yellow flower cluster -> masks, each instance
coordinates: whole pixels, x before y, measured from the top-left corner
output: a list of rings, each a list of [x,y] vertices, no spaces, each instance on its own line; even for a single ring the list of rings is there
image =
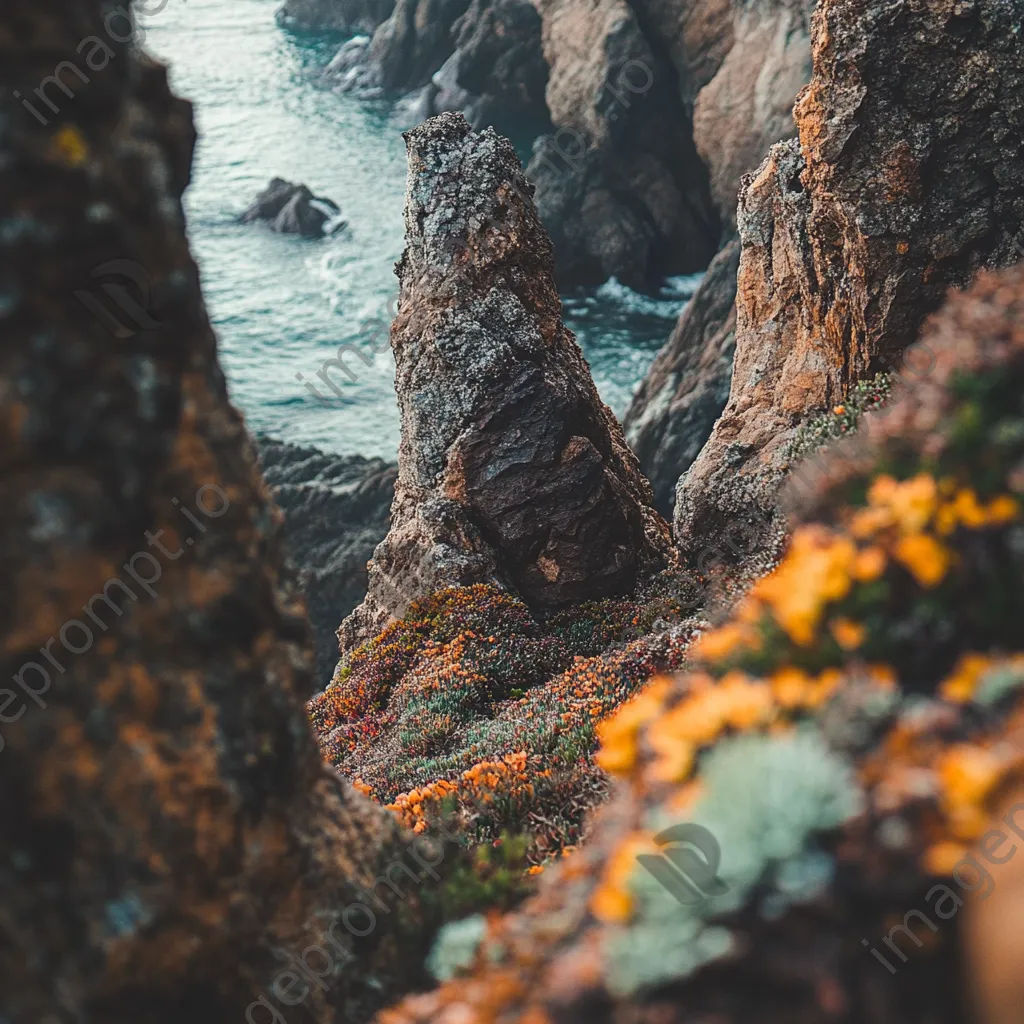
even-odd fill
[[[1020,752],[1008,748],[999,750],[968,744],[960,744],[945,752],[937,767],[941,790],[941,806],[954,837],[966,841],[978,840],[988,826],[990,814],[985,801],[1010,770],[1020,765],[1024,758]]]
[[[637,739],[641,729],[661,713],[665,697],[672,681],[665,677],[655,677],[641,693],[621,706],[615,713],[598,724],[596,733],[601,747],[594,758],[599,767],[613,774],[627,775],[636,763],[637,751]]]
[[[954,554],[941,540],[959,526],[975,529],[1002,525],[1020,516],[1020,502],[1005,494],[983,504],[972,489],[957,488],[951,480],[938,485],[933,476],[923,473],[901,482],[886,474],[876,477],[867,492],[867,505],[850,516],[845,532],[817,524],[801,526],[795,531],[786,555],[775,571],[756,583],[728,623],[703,635],[692,648],[693,658],[710,664],[726,662],[737,654],[758,652],[764,642],[758,625],[766,614],[775,620],[794,644],[807,648],[815,644],[828,605],[843,600],[857,583],[869,583],[881,577],[892,559],[903,565],[923,588],[934,588],[947,576]],[[857,650],[866,638],[863,625],[839,616],[828,623],[831,633],[843,651]]]

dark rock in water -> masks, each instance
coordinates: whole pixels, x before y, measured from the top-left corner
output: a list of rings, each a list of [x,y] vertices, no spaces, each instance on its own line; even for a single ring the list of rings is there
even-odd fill
[[[289,29],[304,31],[336,31],[346,33],[371,33],[390,16],[394,7],[394,0],[287,0],[277,14],[278,23]]]
[[[260,193],[240,218],[242,223],[265,221],[275,232],[299,234],[308,238],[317,238],[337,232],[346,225],[340,216],[340,208],[331,200],[316,196],[304,185],[297,185],[275,177],[264,191]]]
[[[900,363],[902,354],[949,288],[966,286],[978,270],[1017,262],[1016,238],[1024,222],[1024,178],[1019,127],[1024,123],[1024,53],[1019,44],[1021,5],[1009,2],[873,4],[830,1],[814,17],[813,78],[794,108],[800,138],[775,145],[759,170],[745,178],[737,217],[742,250],[738,280],[735,360],[729,402],[701,453],[679,483],[674,515],[676,542],[691,557],[714,545],[726,522],[753,505],[772,513],[797,431],[810,416],[843,402],[855,383]]]
[[[371,561],[368,599],[343,625],[339,635],[345,650],[403,612],[408,602],[446,586],[490,582],[516,590],[532,606],[546,608],[630,591],[642,577],[668,564],[673,556],[665,522],[652,508],[653,496],[612,414],[600,400],[574,336],[563,326],[550,241],[531,202],[531,189],[510,143],[490,129],[476,135],[462,116],[448,112],[405,134],[410,159],[405,214],[406,248],[397,270],[401,281],[399,312],[391,332],[402,433],[392,527]]]
[[[400,0],[391,18],[374,33],[372,40],[362,35],[344,43],[323,73],[335,88],[370,98],[387,93],[406,92],[397,109],[398,116],[412,126],[436,114],[449,111],[461,111],[474,128],[493,127],[516,138],[532,138],[551,127],[545,103],[547,68],[542,49],[540,16],[529,0],[474,0],[467,6],[466,0]]]
[[[560,286],[598,284],[612,275],[633,287],[645,287],[660,275],[703,270],[719,247],[719,217],[711,197],[707,172],[694,147],[690,119],[683,105],[675,70],[646,39],[632,9],[622,0],[601,0],[584,6],[567,0],[545,0],[538,4],[543,22],[543,52],[551,71],[545,98],[556,133],[538,141],[526,174],[537,185],[537,209],[554,242]]]
[[[677,481],[700,452],[728,399],[735,342],[735,303],[740,246],[736,239],[728,243],[712,262],[699,287],[684,310],[667,343],[658,354],[626,413],[622,426],[641,467],[654,489],[657,509],[665,515],[671,514]]]
[[[285,519],[286,551],[298,572],[315,637],[317,681],[321,688],[327,685],[338,658],[337,625],[364,599],[367,588],[367,564],[376,546],[387,533],[397,467],[380,459],[331,455],[312,447],[302,447],[265,437],[257,438],[262,472]]]

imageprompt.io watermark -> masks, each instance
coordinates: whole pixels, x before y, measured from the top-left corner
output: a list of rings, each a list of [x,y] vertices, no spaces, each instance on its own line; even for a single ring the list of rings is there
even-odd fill
[[[672,826],[654,836],[654,842],[664,850],[659,854],[639,854],[636,859],[681,905],[688,907],[697,906],[712,897],[721,895],[728,891],[728,887],[717,875],[721,855],[720,844],[707,828],[691,823]]]

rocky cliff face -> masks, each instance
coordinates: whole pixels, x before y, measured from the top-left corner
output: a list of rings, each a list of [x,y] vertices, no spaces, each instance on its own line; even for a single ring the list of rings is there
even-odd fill
[[[1022,14],[1018,4],[1003,0],[880,3],[837,1],[821,5],[814,21],[814,77],[795,108],[801,138],[776,146],[758,172],[746,179],[738,215],[742,247],[737,304],[736,352],[729,402],[704,450],[678,484],[675,518],[676,540],[691,557],[712,546],[725,521],[752,503],[768,510],[788,461],[787,446],[809,413],[838,404],[856,381],[896,361],[948,287],[965,285],[981,267],[1016,262],[1015,239],[1024,216],[1024,168],[1021,164],[1024,60],[1017,42]]]
[[[674,503],[676,482],[698,455],[728,399],[735,344],[735,298],[740,249],[739,241],[731,240],[713,260],[698,289],[686,307],[670,337],[652,365],[626,413],[623,426],[627,438],[655,492],[656,505],[663,514],[670,515]]]
[[[337,624],[364,599],[367,588],[367,564],[374,550],[387,533],[397,467],[380,459],[330,455],[310,447],[297,446],[262,437],[258,440],[260,467],[275,502],[284,514],[284,540],[287,553],[298,574],[298,579],[314,633],[317,688],[327,686],[338,658]]]
[[[370,94],[409,93],[402,105],[412,124],[445,110],[462,110],[475,128],[492,125],[522,143],[554,128],[539,140],[527,174],[537,186],[537,206],[554,239],[561,287],[598,283],[613,275],[634,286],[647,287],[661,275],[704,269],[718,248],[722,230],[732,233],[740,177],[757,166],[771,144],[794,133],[790,107],[810,71],[809,14],[814,0],[703,0],[695,4],[663,0],[539,0],[400,0],[380,22],[353,0],[329,4],[290,0],[284,9],[288,24],[365,25],[373,40],[351,41],[340,51],[328,77],[340,87]]]
[[[736,198],[742,176],[758,166],[771,144],[795,134],[791,105],[811,74],[810,19],[816,0],[702,0],[698,3],[679,3],[672,0],[633,0],[634,9],[649,33],[667,50],[678,74],[684,103],[693,120],[693,140],[709,173],[712,195],[722,219],[735,226]]]
[[[295,584],[282,567],[275,512],[259,476],[241,418],[229,404],[184,227],[180,198],[189,178],[194,133],[189,106],[169,93],[165,69],[112,41],[116,56],[83,87],[65,116],[45,127],[13,101],[6,103],[0,133],[0,274],[2,278],[0,532],[2,650],[0,832],[0,1016],[16,1024],[75,1019],[104,1023],[240,1020],[282,973],[281,951],[300,956],[405,845],[390,814],[367,802],[324,767],[303,709],[313,684],[308,627]],[[41,80],[105,19],[111,6],[99,0],[61,0],[5,9],[0,37],[0,95]],[[390,987],[383,922],[371,952],[340,925],[324,979],[305,999],[317,1020],[365,1018],[377,998],[360,980],[377,971],[341,965],[382,955],[378,985]],[[286,976],[279,983],[291,997],[303,987]],[[122,318],[117,338],[108,333],[111,310]],[[92,317],[98,303],[109,304],[104,322]]]
[[[368,600],[342,628],[343,645],[365,638],[401,611],[400,605],[445,586],[493,582],[517,591],[528,604],[544,608],[630,591],[641,576],[667,564],[669,546],[665,524],[652,508],[652,494],[610,411],[601,403],[574,337],[562,324],[550,242],[531,201],[532,190],[510,144],[490,130],[476,135],[460,114],[444,114],[407,133],[409,168],[405,215],[407,248],[397,269],[401,283],[399,312],[391,330],[402,431],[392,529],[372,560]]]
[[[674,69],[657,56],[626,0],[600,0],[593,4],[547,0],[539,5],[543,22],[544,53],[550,68],[546,102],[557,132],[539,141],[526,173],[537,185],[537,208],[553,236],[561,286],[597,283],[613,275],[635,287],[645,287],[660,273],[694,272],[706,266],[717,246],[719,227],[708,190],[706,171],[694,148]]]

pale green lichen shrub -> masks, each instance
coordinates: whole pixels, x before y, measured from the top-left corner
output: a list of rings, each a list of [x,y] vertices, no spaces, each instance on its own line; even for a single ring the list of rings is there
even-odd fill
[[[746,735],[726,739],[704,757],[700,771],[704,793],[685,819],[710,831],[720,845],[721,859],[717,874],[728,890],[691,907],[681,904],[638,864],[628,883],[634,898],[635,916],[610,945],[608,970],[611,989],[622,995],[685,977],[704,964],[727,954],[732,944],[729,929],[714,922],[717,916],[743,908],[755,884],[767,892],[759,908],[765,917],[778,917],[790,904],[810,900],[827,888],[835,871],[832,857],[814,845],[814,835],[836,828],[863,808],[863,795],[850,762],[830,749],[816,726],[808,724],[789,734],[780,736]],[[662,810],[649,824],[655,833],[678,822],[666,819]]]

